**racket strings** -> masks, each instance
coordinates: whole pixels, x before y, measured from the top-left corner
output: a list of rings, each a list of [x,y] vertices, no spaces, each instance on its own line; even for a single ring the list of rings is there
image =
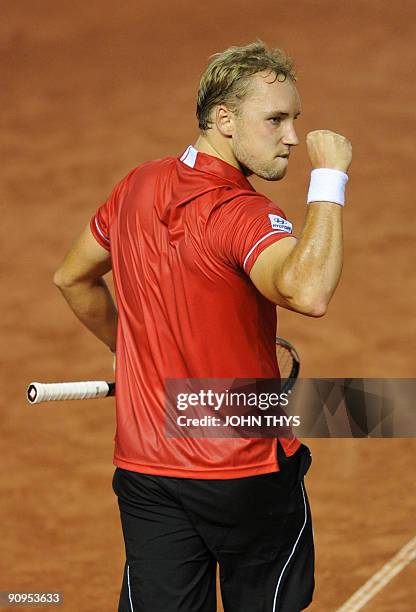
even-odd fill
[[[281,379],[285,379],[289,377],[291,373],[293,364],[293,358],[289,350],[281,345],[277,345],[276,351],[279,370]]]

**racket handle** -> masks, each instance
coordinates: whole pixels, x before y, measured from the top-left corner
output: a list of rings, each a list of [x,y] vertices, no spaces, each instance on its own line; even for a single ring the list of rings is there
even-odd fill
[[[103,381],[82,381],[78,382],[48,383],[31,382],[27,390],[27,401],[32,404],[48,401],[67,400],[80,400],[106,397],[115,395],[115,383]]]

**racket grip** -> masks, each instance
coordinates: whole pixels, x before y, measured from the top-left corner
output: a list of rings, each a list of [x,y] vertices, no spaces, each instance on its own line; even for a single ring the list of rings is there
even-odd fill
[[[27,393],[27,399],[30,404],[33,404],[47,401],[68,400],[80,400],[113,396],[115,393],[115,384],[104,381],[80,381],[81,382],[45,383],[33,382],[28,386]]]

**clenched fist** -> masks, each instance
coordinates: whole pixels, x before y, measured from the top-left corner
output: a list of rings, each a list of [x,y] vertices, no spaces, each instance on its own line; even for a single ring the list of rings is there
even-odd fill
[[[349,140],[343,136],[328,130],[315,130],[307,134],[306,140],[308,152],[313,168],[331,168],[346,172],[350,165],[352,158],[352,146]]]

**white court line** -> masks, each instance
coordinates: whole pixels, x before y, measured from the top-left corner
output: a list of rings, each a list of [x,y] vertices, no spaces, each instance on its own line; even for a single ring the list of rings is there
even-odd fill
[[[355,612],[362,609],[384,586],[406,566],[416,559],[416,536],[411,540],[389,561],[360,588],[339,608],[335,612]]]

